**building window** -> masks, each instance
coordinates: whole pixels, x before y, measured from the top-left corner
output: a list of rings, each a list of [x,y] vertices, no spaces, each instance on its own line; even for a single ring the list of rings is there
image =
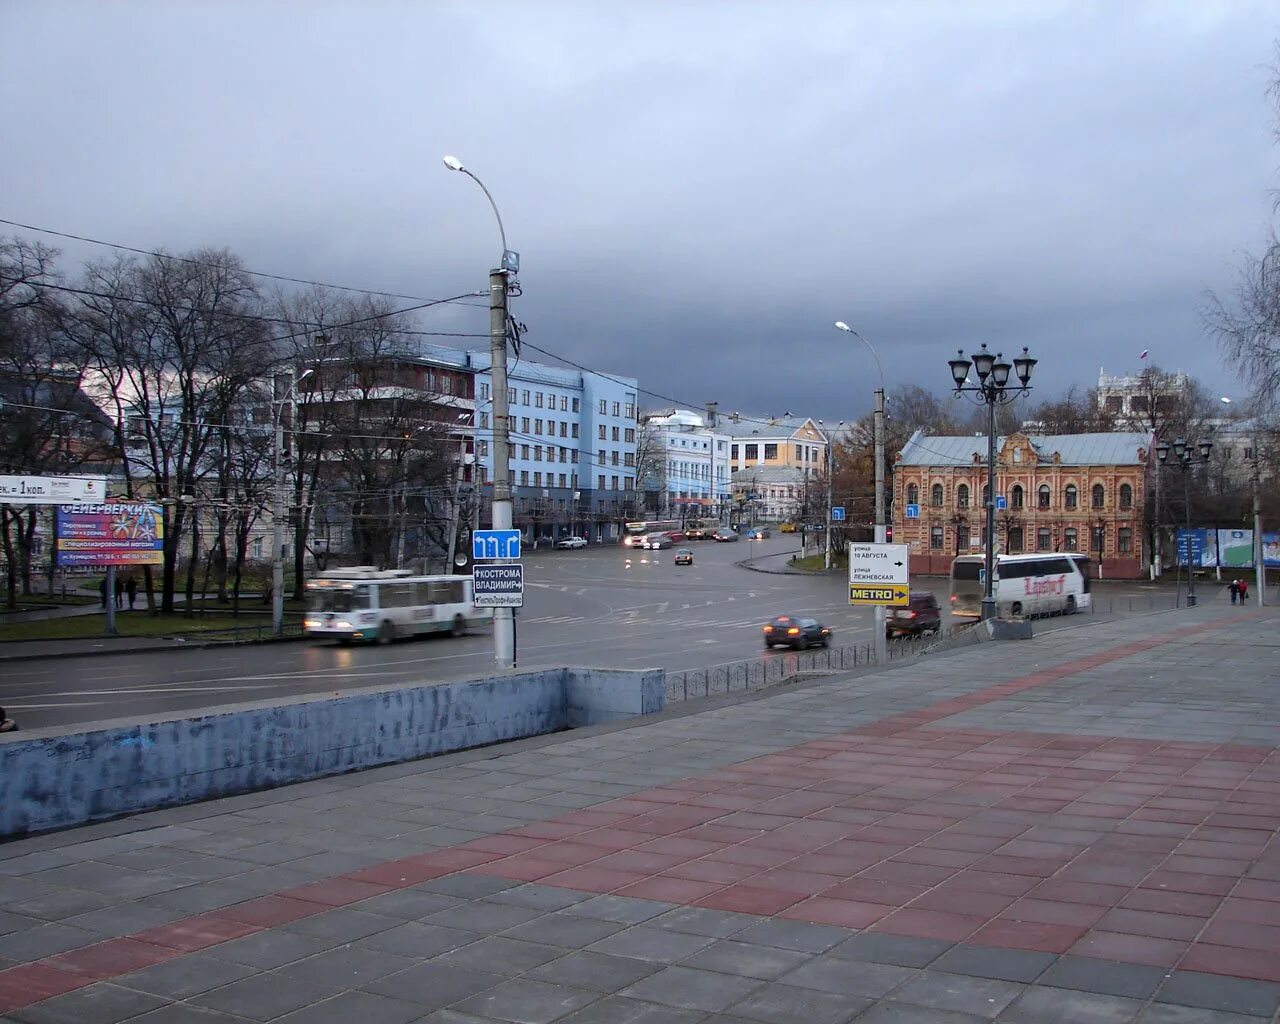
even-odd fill
[[[616,450],[611,451],[611,459],[612,465],[620,465],[620,453]]]
[[[527,444],[521,444],[521,458],[528,460],[530,457],[530,446]]]
[[[919,501],[919,490],[917,484],[909,484],[906,492],[908,504],[918,505]]]
[[[932,487],[931,492],[931,504],[935,507],[942,507],[944,502],[944,494],[943,485],[939,483],[935,483]]]
[[[546,407],[549,409],[554,410],[556,406],[556,398],[555,394],[551,392],[546,392]]]
[[[251,546],[251,557],[256,560],[263,558],[264,542],[264,538],[259,537],[254,539]]]
[[[479,413],[479,427],[486,430],[489,426],[489,413]]]
[[[601,399],[598,403],[598,411],[600,415],[607,415],[607,400]]]
[[[607,439],[607,427],[602,424],[598,426],[598,439],[603,440]]]
[[[575,421],[571,426],[571,435],[574,439],[579,438],[579,424]]]
[[[1064,490],[1064,507],[1067,509],[1076,509],[1078,506],[1078,492],[1076,486],[1069,483]]]
[[[1092,506],[1095,509],[1102,509],[1105,505],[1105,490],[1103,485],[1099,483],[1094,485],[1091,492]]]
[[[764,456],[765,460],[776,460],[778,456],[778,447],[776,443],[766,443],[764,446]]]
[[[1133,489],[1130,484],[1121,484],[1119,492],[1120,498],[1120,508],[1127,510],[1132,508],[1133,502]]]
[[[526,406],[530,405],[530,392],[527,390],[521,390],[521,400],[520,404]]]
[[[520,470],[520,481],[521,485],[527,486],[529,482],[529,472],[526,470]]]
[[[624,477],[624,490],[628,491],[632,491],[634,488],[634,478],[630,477]]]
[[[1008,548],[1010,553],[1022,553],[1024,546],[1023,528],[1019,527],[1010,527],[1008,530]]]
[[[1105,537],[1106,533],[1105,526],[1094,526],[1092,529],[1092,547],[1094,551],[1098,552],[1100,557],[1105,551]]]
[[[634,403],[627,403],[625,409],[625,417],[629,420],[635,419],[635,410]]]
[[[559,461],[566,464],[569,460],[569,450],[564,447],[559,447]]]
[[[631,467],[635,466],[635,455],[631,452],[627,452],[625,455],[625,465]]]
[[[1024,506],[1024,489],[1019,485],[1014,485],[1011,491],[1011,507],[1015,509],[1022,509]]]
[[[563,438],[568,436],[568,425],[567,421],[560,421],[559,426],[559,436]]]
[[[616,417],[620,416],[620,403],[615,400],[612,404],[612,415]],[[616,491],[616,482],[614,488]]]
[[[530,429],[529,417],[521,417],[521,433],[527,434]]]
[[[482,383],[480,386],[480,398],[483,400],[488,400],[490,396],[490,387],[489,383]]]
[[[535,471],[533,474],[533,485],[540,488],[542,481],[542,475],[540,471]]]
[[[969,506],[969,487],[965,484],[960,484],[957,489],[957,507],[966,508]]]
[[[1123,554],[1132,554],[1132,530],[1128,527],[1121,527],[1117,532],[1118,553]]]
[[[731,459],[735,461],[739,459],[739,447],[736,443],[731,446]]]
[[[605,450],[598,450],[598,456],[597,463],[602,466],[607,463],[607,454]]]
[[[617,443],[620,439],[620,428],[615,425],[612,429],[612,440]]]
[[[795,460],[798,462],[803,461],[803,446],[799,445],[794,445],[795,455]]]
[[[1078,550],[1078,537],[1077,528],[1069,527],[1064,530],[1064,550],[1073,552]]]
[[[635,443],[635,432],[634,428],[626,428],[624,436],[626,443]]]
[[[1051,530],[1047,527],[1039,527],[1036,532],[1036,546],[1038,551],[1047,551],[1051,550]]]
[[[559,396],[559,411],[567,411],[568,407],[568,401],[567,396]],[[562,479],[561,486],[564,486]]]
[[[1038,490],[1038,506],[1040,510],[1050,509],[1051,491],[1049,485],[1045,484],[1040,486]],[[1047,550],[1045,547],[1039,550]]]
[[[573,398],[571,403],[572,407],[572,412],[576,414],[580,412],[580,401],[577,397]]]
[[[1019,447],[1012,448],[1012,456],[1014,464],[1023,462],[1023,450]]]
[[[617,491],[619,487],[619,477],[615,475],[611,477],[612,486],[612,490]]]
[[[757,460],[759,447],[757,444],[748,444],[744,446],[744,458],[747,460]]]
[[[533,447],[534,461],[542,461],[543,457],[543,447],[540,445],[534,445]]]
[[[566,487],[566,473],[558,473],[558,485],[561,489]]]
[[[543,423],[542,419],[538,418],[534,420],[534,433],[539,436],[543,434]]]
[[[601,473],[598,477],[598,489],[603,491],[605,488],[605,476]]]
[[[477,453],[482,456],[487,456],[489,453],[489,442],[481,440],[477,442]]]
[[[943,546],[943,527],[939,526],[933,526],[930,530],[930,548],[934,550],[941,550]]]
[[[534,397],[535,399],[535,407],[541,409],[544,405],[544,398],[543,393],[535,393]]]

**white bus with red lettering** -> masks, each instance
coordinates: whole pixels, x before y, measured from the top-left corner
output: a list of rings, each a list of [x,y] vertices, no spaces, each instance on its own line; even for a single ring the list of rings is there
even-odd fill
[[[1089,560],[1085,555],[1071,552],[997,556],[993,592],[999,616],[1016,617],[1073,613],[1090,607]],[[963,555],[953,560],[951,574],[951,612],[957,616],[980,616],[984,586],[984,555]]]

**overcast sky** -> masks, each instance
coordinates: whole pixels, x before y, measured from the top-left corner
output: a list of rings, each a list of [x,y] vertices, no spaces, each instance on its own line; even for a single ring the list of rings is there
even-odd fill
[[[1030,345],[1043,395],[1138,367],[1143,348],[1163,367],[1192,371],[1214,392],[1239,390],[1199,321],[1206,289],[1229,290],[1239,254],[1265,239],[1280,156],[1265,95],[1280,20],[1273,3],[802,2],[384,3],[0,0],[4,157],[0,162],[0,217],[145,248],[230,247],[251,269],[433,298],[481,288],[500,248],[496,224],[479,188],[440,163],[451,152],[484,180],[501,208],[510,246],[521,253],[523,296],[513,305],[533,344],[595,368],[639,377],[641,387],[695,406],[848,418],[867,409],[874,370],[865,349],[830,325],[843,318],[876,344],[889,384],[945,388],[953,350],[983,341],[1007,353]],[[428,329],[486,332],[486,311],[453,307],[423,322]],[[105,251],[61,241],[69,267]]]

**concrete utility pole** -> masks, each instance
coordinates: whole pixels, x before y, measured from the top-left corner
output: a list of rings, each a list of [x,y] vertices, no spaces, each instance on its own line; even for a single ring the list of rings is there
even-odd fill
[[[1254,552],[1256,605],[1261,608],[1265,603],[1264,597],[1266,581],[1260,500],[1260,464],[1261,454],[1258,448],[1258,440],[1256,430],[1251,437],[1253,461],[1251,477],[1252,482],[1253,546]]]
[[[875,539],[877,543],[886,543],[886,512],[884,466],[885,392],[882,378],[881,387],[875,391],[874,422],[875,494]],[[876,605],[874,610],[875,650],[877,664],[884,665],[887,659],[886,608],[882,605]]]
[[[493,424],[492,432],[494,470],[492,512],[492,528],[496,530],[512,529],[513,517],[510,459],[509,399],[507,377],[507,345],[508,275],[518,271],[518,255],[508,249],[503,222],[495,201],[482,181],[453,156],[444,156],[444,163],[450,169],[467,175],[480,187],[489,201],[499,227],[503,250],[499,266],[491,270],[489,275],[492,406]],[[501,669],[515,666],[515,633],[514,608],[497,606],[494,610],[494,632],[495,660]],[[499,563],[510,563],[511,559],[500,559]]]

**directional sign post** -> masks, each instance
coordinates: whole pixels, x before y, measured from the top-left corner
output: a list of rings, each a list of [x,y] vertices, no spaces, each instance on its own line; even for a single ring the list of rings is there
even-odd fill
[[[880,605],[899,606],[909,602],[909,545],[881,543],[853,543],[848,546],[850,603],[856,605]]]
[[[523,607],[523,566],[519,563],[496,565],[473,565],[473,594],[475,607]]]
[[[472,533],[473,560],[516,559],[521,558],[520,530],[477,530]]]
[[[905,518],[914,519],[920,518],[920,504],[906,504]]]
[[[842,506],[835,506],[831,508],[831,520],[835,522],[844,521],[846,517],[845,514],[845,508]]]
[[[1007,510],[1007,497],[1002,495],[998,495],[995,500],[995,506],[996,510]]]

